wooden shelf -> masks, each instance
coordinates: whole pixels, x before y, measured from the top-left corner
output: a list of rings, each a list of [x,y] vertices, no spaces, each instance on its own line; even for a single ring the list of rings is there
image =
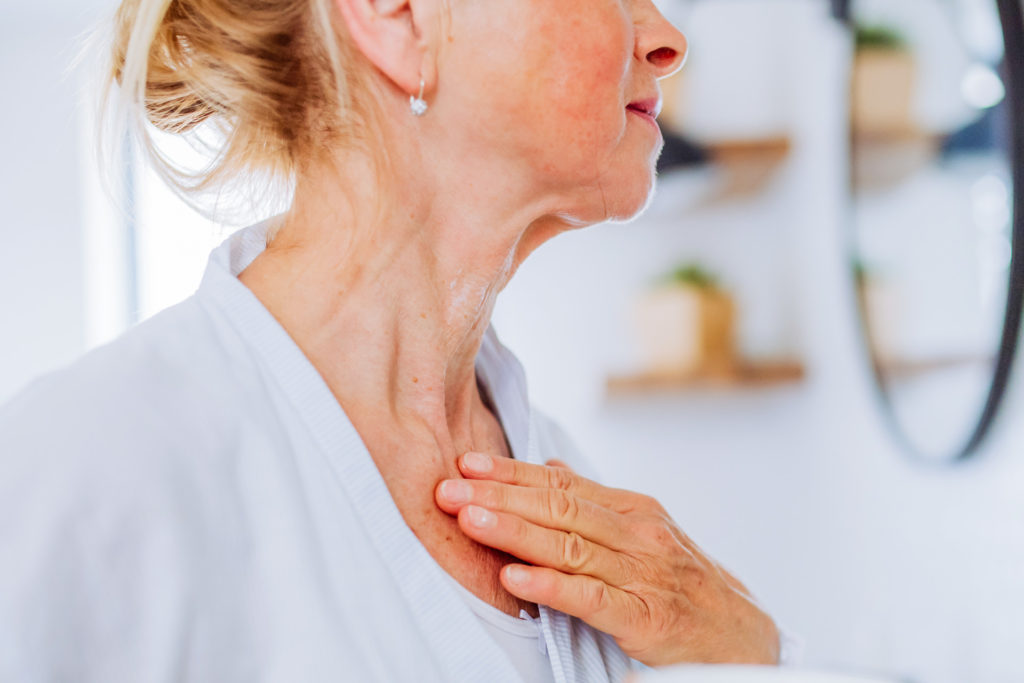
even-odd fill
[[[787,156],[791,149],[791,140],[786,135],[766,138],[736,139],[712,141],[704,144],[714,160],[726,163],[737,161],[748,161],[752,159],[760,160],[766,158],[773,160],[777,160]]]
[[[701,143],[709,152],[712,164],[722,172],[722,180],[719,185],[703,203],[710,205],[752,197],[762,192],[775,175],[778,169],[790,154],[792,145],[789,137],[773,137],[760,139],[741,139],[712,141]]]
[[[854,191],[875,191],[888,189],[898,185],[933,163],[941,148],[943,135],[915,129],[894,129],[886,131],[855,132],[851,139],[852,180]]]
[[[855,129],[851,131],[851,140],[854,145],[900,145],[925,143],[938,146],[947,137],[948,133],[926,130],[919,128],[906,127],[906,128],[874,129],[859,130]]]
[[[805,370],[801,363],[794,361],[778,361],[776,362],[754,362],[743,364],[730,371],[686,374],[662,372],[650,372],[631,375],[610,376],[605,387],[609,396],[615,396],[714,389],[743,389],[760,388],[799,382],[805,377]]]
[[[983,355],[969,356],[960,356],[938,357],[915,359],[887,359],[879,363],[878,367],[883,375],[896,379],[906,379],[943,371],[973,366],[990,366],[994,368],[996,357]]]

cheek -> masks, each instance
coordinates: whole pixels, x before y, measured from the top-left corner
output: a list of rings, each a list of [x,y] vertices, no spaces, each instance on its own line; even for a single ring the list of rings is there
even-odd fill
[[[568,144],[574,144],[591,148],[596,152],[609,149],[621,138],[625,121],[623,63],[622,54],[614,54],[604,46],[605,53],[592,49],[586,44],[565,47],[559,55],[567,68],[547,83],[547,98],[553,105],[550,111],[553,123],[558,127],[557,135]]]
[[[535,25],[528,53],[522,61],[521,78],[516,79],[518,108],[529,131],[529,151],[538,161],[543,160],[543,169],[565,175],[567,180],[582,181],[580,174],[593,173],[603,160],[607,160],[624,136],[626,126],[625,85],[632,56],[632,27],[619,12],[605,12],[595,17],[595,12],[585,11],[574,21],[556,15]],[[560,3],[548,3],[556,8]]]
[[[631,52],[627,47],[624,32],[586,33],[584,28],[579,35],[586,36],[564,42],[551,52],[553,68],[544,80],[544,87],[541,97],[549,103],[548,114],[554,139],[564,151],[571,150],[590,155],[606,154],[621,140],[625,125],[625,80]]]
[[[455,37],[464,36],[446,56],[450,107],[447,111],[458,144],[493,154],[505,168],[516,167],[546,189],[560,192],[595,186],[610,167],[626,166],[637,172],[639,147],[645,147],[625,109],[633,82],[634,26],[622,0],[475,0],[461,4]]]

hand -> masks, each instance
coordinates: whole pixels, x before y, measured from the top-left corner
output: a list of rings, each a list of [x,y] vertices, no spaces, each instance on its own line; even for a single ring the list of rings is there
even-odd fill
[[[778,663],[779,634],[772,620],[757,606],[743,585],[704,553],[679,528],[655,499],[629,491],[604,487],[578,475],[556,460],[542,466],[470,452],[458,460],[465,479],[443,480],[434,495],[441,510],[457,516],[460,528],[472,539],[515,556],[525,562],[506,565],[499,574],[503,587],[516,597],[574,615],[595,628],[612,635],[626,654],[651,667],[683,662]]]

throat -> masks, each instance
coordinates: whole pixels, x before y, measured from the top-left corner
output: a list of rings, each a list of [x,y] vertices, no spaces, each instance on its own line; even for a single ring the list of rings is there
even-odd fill
[[[465,535],[459,527],[457,520],[440,509],[434,500],[434,491],[441,479],[461,477],[456,461],[465,452],[472,450],[502,457],[512,457],[510,445],[486,386],[477,378],[479,393],[467,433],[438,435],[431,430],[404,425],[392,420],[374,420],[374,413],[359,409],[346,410],[364,441],[403,519],[435,561],[457,582],[481,600],[510,615],[517,617],[522,609],[535,618],[538,613],[536,605],[519,599],[507,592],[500,583],[499,573],[506,564],[522,561],[501,551],[482,545]]]

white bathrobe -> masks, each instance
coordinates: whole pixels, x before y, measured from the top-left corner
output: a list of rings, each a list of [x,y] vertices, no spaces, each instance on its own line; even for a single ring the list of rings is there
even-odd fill
[[[274,318],[236,277],[265,246],[264,223],[234,234],[212,253],[198,292],[67,367],[37,379],[0,409],[0,680],[7,681],[345,681],[515,681],[515,668],[403,520],[361,439],[313,366]],[[552,422],[529,407],[522,367],[489,329],[477,360],[478,373],[491,394],[515,457],[538,463],[557,457],[588,473],[571,443]],[[555,682],[619,680],[634,664],[609,637],[558,611],[540,606],[542,630]]]

